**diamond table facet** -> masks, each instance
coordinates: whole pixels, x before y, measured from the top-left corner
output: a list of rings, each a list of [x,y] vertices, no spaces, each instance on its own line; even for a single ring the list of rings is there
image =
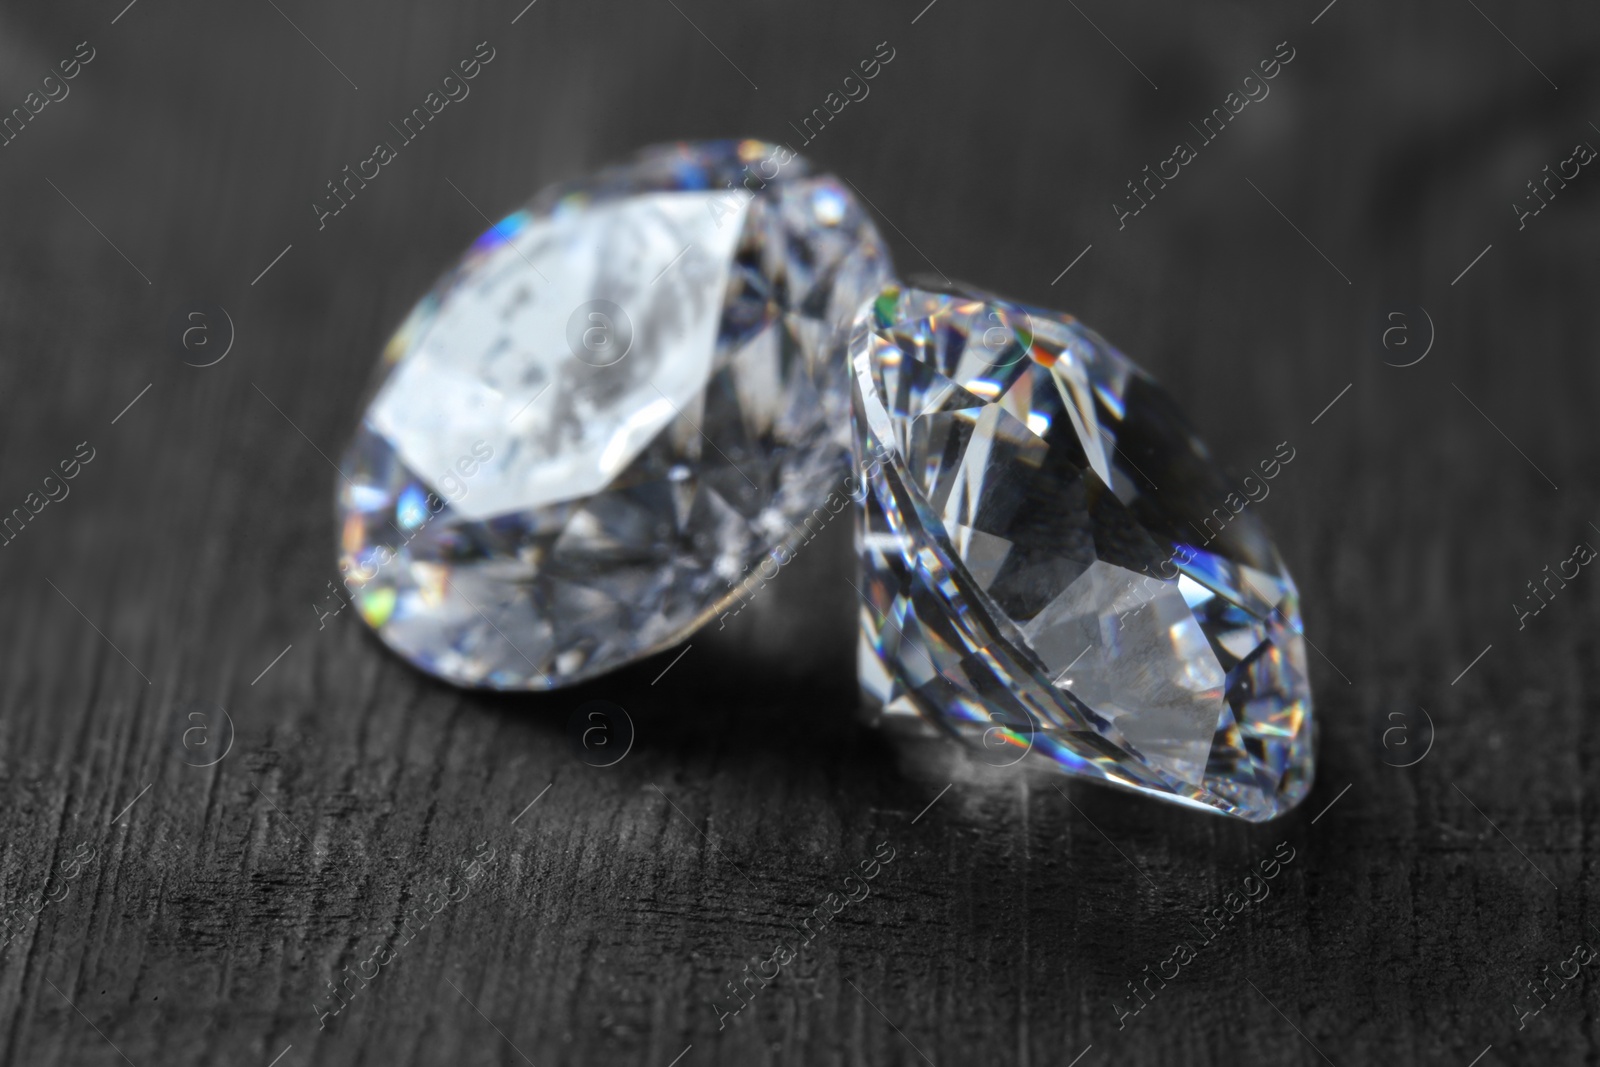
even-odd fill
[[[1245,507],[1164,389],[1104,340],[1069,317],[982,295],[890,288],[862,309],[850,336],[855,454],[867,482],[857,530],[864,571],[860,675],[881,723],[923,733],[933,726],[965,738],[982,754],[994,753],[1258,822],[1286,812],[1308,792],[1313,768],[1311,701],[1296,588],[1254,511]]]
[[[781,147],[751,141],[662,146],[584,180],[546,191],[486,232],[413,310],[383,351],[380,383],[340,467],[341,570],[359,613],[389,646],[419,667],[456,684],[508,689],[543,689],[574,683],[669,647],[714,615],[749,568],[797,538],[796,528],[848,462],[848,379],[841,345],[853,310],[889,279],[889,263],[880,238],[846,187]]]

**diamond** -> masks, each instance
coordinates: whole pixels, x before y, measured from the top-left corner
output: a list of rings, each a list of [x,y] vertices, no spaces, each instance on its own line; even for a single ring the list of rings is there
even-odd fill
[[[584,180],[547,190],[485,233],[410,314],[384,349],[376,391],[340,468],[341,571],[359,613],[390,647],[421,668],[458,685],[544,690],[589,678],[676,644],[730,601],[744,572],[797,538],[796,528],[848,460],[848,380],[841,347],[851,314],[890,277],[882,240],[847,189],[780,146],[732,141],[655,147]]]
[[[1286,812],[1309,791],[1313,767],[1311,701],[1296,587],[1254,511],[1223,475],[1165,390],[1103,339],[1070,317],[971,292],[888,288],[861,310],[850,336],[855,454],[866,482],[857,538],[864,569],[860,677],[879,723],[918,735],[943,730],[967,740],[986,762],[1019,760],[1259,822]]]

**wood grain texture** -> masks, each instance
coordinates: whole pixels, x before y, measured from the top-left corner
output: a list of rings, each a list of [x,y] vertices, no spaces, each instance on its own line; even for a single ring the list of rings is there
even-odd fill
[[[1080,4],[619,2],[339,3],[101,0],[0,8],[0,106],[11,109],[84,39],[95,58],[0,154],[0,511],[19,505],[83,441],[95,457],[0,556],[0,890],[13,936],[0,950],[0,1062],[20,1065],[667,1064],[1463,1064],[1595,1062],[1598,984],[1586,976],[1519,1030],[1511,1001],[1582,939],[1596,940],[1596,578],[1586,571],[1522,629],[1510,605],[1600,523],[1595,457],[1597,176],[1587,168],[1521,229],[1510,205],[1581,140],[1600,146],[1596,11],[1578,3]],[[1017,780],[982,789],[915,771],[856,721],[849,531],[840,523],[726,630],[576,691],[532,699],[471,695],[432,683],[386,653],[346,613],[319,631],[314,606],[333,577],[332,469],[380,343],[411,303],[491,218],[538,188],[660,140],[734,135],[785,140],[851,180],[878,208],[902,271],[937,271],[1079,314],[1170,385],[1224,461],[1244,469],[1289,440],[1297,455],[1260,507],[1302,587],[1321,730],[1318,788],[1292,817],[1255,829],[1084,786]],[[311,202],[482,40],[496,53],[471,90],[320,231]],[[1270,89],[1120,229],[1111,204],[1285,40],[1295,52]],[[1271,890],[1120,1029],[1115,1004],[1282,841],[1295,851]],[[885,843],[896,857],[781,976],[720,1028],[712,1003]],[[167,343],[170,316],[197,298],[226,307],[238,339],[219,365],[185,367]],[[615,767],[588,767],[569,748],[568,719],[592,699],[624,707],[637,741]],[[790,129],[884,40],[896,58],[809,146]],[[1415,367],[1374,343],[1385,311],[1422,305],[1438,337]],[[395,958],[320,1030],[315,1003],[381,945]],[[234,726],[227,757],[204,769],[182,733],[219,705]],[[405,913],[465,884],[471,890],[401,946]],[[462,871],[479,851],[495,856],[469,884]]]

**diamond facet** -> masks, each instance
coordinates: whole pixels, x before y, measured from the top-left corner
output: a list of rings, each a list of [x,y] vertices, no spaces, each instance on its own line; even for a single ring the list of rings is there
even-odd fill
[[[459,685],[542,690],[579,681],[673,645],[715,614],[746,570],[796,537],[795,529],[846,461],[849,393],[841,342],[854,309],[888,280],[889,266],[881,239],[846,187],[780,147],[746,140],[658,147],[580,182],[549,189],[486,232],[411,313],[384,349],[380,384],[340,468],[341,569],[361,615],[392,648],[421,668]]]
[[[1249,502],[1229,484],[1163,388],[1103,339],[1070,317],[977,294],[889,288],[862,310],[850,335],[855,453],[867,483],[857,529],[865,576],[859,675],[882,724],[920,732],[939,727],[977,746],[1166,799],[1259,822],[1285,812],[1307,794],[1312,777],[1311,701],[1296,588]]]

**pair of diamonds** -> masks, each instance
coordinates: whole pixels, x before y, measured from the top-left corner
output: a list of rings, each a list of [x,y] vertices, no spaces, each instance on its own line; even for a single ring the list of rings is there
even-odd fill
[[[726,607],[749,570],[799,540],[803,521],[854,462],[865,477],[857,513],[863,580],[861,681],[882,722],[966,737],[980,756],[1000,749],[1039,764],[1258,821],[1288,810],[1311,784],[1310,704],[1295,587],[1253,512],[1227,512],[1228,485],[1165,393],[1133,364],[1069,317],[969,293],[898,288],[881,238],[849,190],[780,147],[748,141],[668,146],[541,195],[487,232],[414,310],[386,347],[375,393],[341,467],[341,569],[362,617],[390,647],[424,670],[460,685],[536,690],[575,683],[672,646]]]

